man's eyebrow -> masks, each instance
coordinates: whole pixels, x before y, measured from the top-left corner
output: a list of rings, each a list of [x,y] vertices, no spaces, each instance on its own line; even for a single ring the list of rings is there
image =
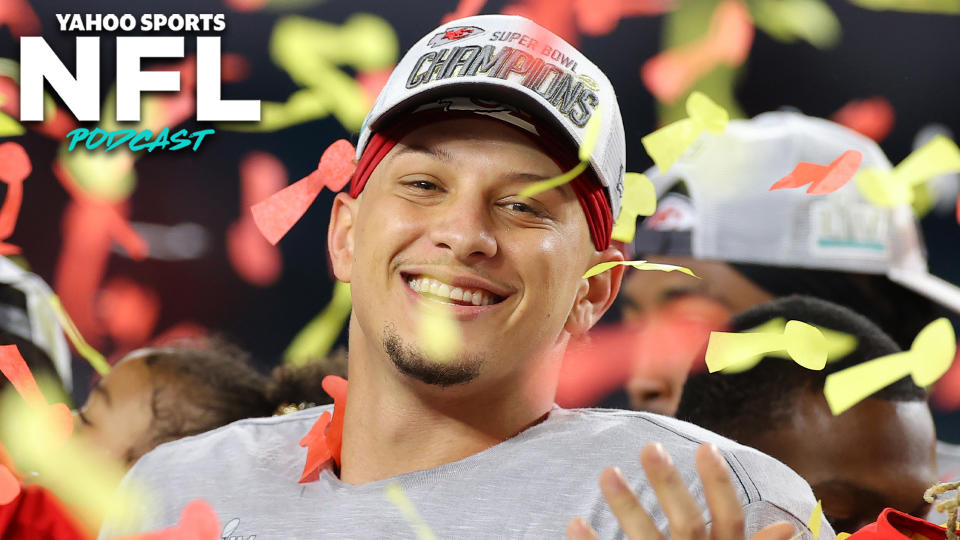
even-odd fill
[[[441,148],[434,145],[426,146],[415,144],[403,144],[394,156],[395,158],[409,153],[424,154],[431,156],[438,160],[447,162],[452,160],[452,156]]]
[[[547,175],[542,175],[533,173],[521,172],[511,172],[503,175],[503,178],[508,180],[522,182],[535,182],[544,180],[554,177]]]
[[[91,390],[92,393],[100,393],[106,402],[108,406],[112,406],[110,394],[104,386],[98,382]]]
[[[433,145],[403,144],[393,157],[398,157],[407,154],[424,154],[432,157],[440,161],[447,162],[452,161],[452,156],[447,152],[441,148]],[[510,181],[525,182],[533,182],[542,181],[553,177],[553,175],[546,175],[527,172],[516,171],[505,174],[503,178]]]

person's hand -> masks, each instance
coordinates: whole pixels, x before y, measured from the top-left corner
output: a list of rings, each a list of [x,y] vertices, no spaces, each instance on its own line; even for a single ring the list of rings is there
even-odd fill
[[[684,484],[671,459],[660,444],[649,444],[641,450],[641,462],[650,483],[669,522],[669,530],[673,540],[745,540],[745,517],[731,480],[726,463],[713,445],[701,445],[696,454],[696,461],[711,519],[709,535],[697,503]],[[600,476],[600,487],[627,538],[631,540],[663,540],[664,536],[659,532],[650,516],[645,511],[619,469],[610,466]],[[750,540],[790,540],[795,531],[791,523],[779,522],[766,527],[754,535]],[[597,535],[582,518],[575,518],[566,526],[569,540],[597,540]]]

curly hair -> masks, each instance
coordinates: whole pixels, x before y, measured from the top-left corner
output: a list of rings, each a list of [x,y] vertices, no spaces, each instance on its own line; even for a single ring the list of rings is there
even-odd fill
[[[167,346],[146,350],[144,361],[149,371],[152,384],[151,406],[153,417],[150,429],[152,436],[134,446],[127,457],[130,462],[162,443],[205,432],[244,418],[271,416],[280,404],[306,402],[316,405],[331,403],[332,399],[319,386],[324,375],[344,373],[345,353],[324,362],[298,367],[278,367],[271,378],[253,368],[248,352],[221,338],[179,340]]]

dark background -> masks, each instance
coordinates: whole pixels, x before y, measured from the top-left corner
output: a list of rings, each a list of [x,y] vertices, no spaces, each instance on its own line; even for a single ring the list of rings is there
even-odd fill
[[[195,152],[155,152],[137,161],[138,186],[132,197],[131,221],[156,224],[199,223],[206,229],[210,241],[206,253],[197,260],[178,262],[151,261],[135,262],[117,253],[111,257],[106,276],[125,275],[157,291],[163,302],[157,332],[187,320],[227,335],[252,351],[262,369],[276,364],[291,338],[329,302],[332,286],[325,259],[326,214],[333,196],[325,190],[308,213],[280,244],[284,268],[280,281],[264,289],[243,282],[227,261],[223,235],[240,211],[238,162],[247,151],[260,150],[275,154],[286,165],[292,182],[313,170],[322,151],[337,138],[356,140],[333,116],[270,133],[238,133],[219,130]],[[843,35],[838,46],[823,51],[804,42],[782,43],[757,30],[749,59],[740,71],[736,95],[747,116],[788,105],[811,115],[828,116],[849,101],[879,95],[888,98],[897,113],[893,132],[880,144],[895,164],[910,152],[915,134],[926,124],[939,123],[960,134],[960,16],[871,11],[847,2],[829,1],[841,24]],[[226,13],[227,28],[223,35],[223,51],[245,56],[252,70],[244,82],[223,85],[223,98],[283,101],[299,87],[270,60],[267,45],[275,21],[291,12],[338,24],[355,12],[369,12],[384,18],[395,30],[401,51],[439,24],[442,16],[457,7],[455,1],[417,2],[329,1],[295,9],[268,8],[242,14],[215,0],[168,0],[161,3],[120,0],[34,0],[31,4],[41,20],[43,36],[72,71],[75,33],[60,33],[54,13],[197,13]],[[641,171],[652,165],[639,140],[657,126],[657,106],[638,76],[641,64],[662,49],[664,16],[624,18],[608,36],[580,36],[580,49],[607,72],[617,91],[627,131],[628,170]],[[59,142],[30,132],[15,139],[27,148],[35,170],[25,184],[24,202],[16,231],[9,241],[22,247],[32,269],[51,283],[61,244],[61,216],[68,197],[49,169]],[[929,216],[923,222],[932,273],[960,283],[957,248],[960,230],[952,213]],[[104,95],[114,84],[115,45],[113,36],[101,36],[101,90]],[[6,28],[0,28],[0,56],[19,59],[19,43]],[[943,438],[960,442],[960,424],[943,415],[938,419]],[[492,1],[481,12],[498,13],[508,2]],[[183,126],[191,130],[210,128],[191,120]],[[89,370],[79,361],[80,378],[89,380]],[[194,38],[186,37],[187,53],[195,48]],[[566,10],[570,2],[557,1],[555,9]],[[82,399],[87,385],[79,384],[76,396]]]

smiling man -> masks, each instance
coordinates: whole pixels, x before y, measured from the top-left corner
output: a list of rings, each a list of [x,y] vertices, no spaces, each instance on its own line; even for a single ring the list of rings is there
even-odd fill
[[[565,410],[553,405],[561,356],[571,338],[585,334],[609,308],[619,288],[622,267],[584,280],[583,273],[598,263],[623,259],[610,244],[611,227],[620,207],[624,166],[624,132],[614,92],[604,73],[572,47],[524,18],[480,15],[448,24],[423,37],[399,63],[368,117],[358,143],[358,164],[349,192],[335,196],[327,240],[335,277],[351,284],[353,307],[349,325],[349,392],[333,407],[333,421],[325,427],[327,406],[278,418],[245,420],[215,431],[160,447],[137,463],[125,483],[153,488],[159,494],[139,528],[172,526],[189,500],[205,498],[236,535],[268,538],[414,538],[420,528],[409,514],[387,503],[388,487],[398,486],[437,538],[556,538],[561,536],[648,539],[669,533],[675,540],[705,539],[708,522],[716,540],[787,539],[797,528],[809,539],[804,523],[815,505],[809,488],[797,475],[772,458],[690,425],[667,418],[624,411]],[[528,198],[519,195],[531,183],[556,176],[578,164],[577,150],[592,115],[603,115],[591,167],[571,182]],[[456,329],[456,352],[442,359],[430,354],[430,340],[452,338],[447,335],[423,335],[422,313],[440,308],[449,312]],[[331,451],[331,458],[312,470],[301,443]],[[126,530],[115,520],[100,533],[103,539]]]

